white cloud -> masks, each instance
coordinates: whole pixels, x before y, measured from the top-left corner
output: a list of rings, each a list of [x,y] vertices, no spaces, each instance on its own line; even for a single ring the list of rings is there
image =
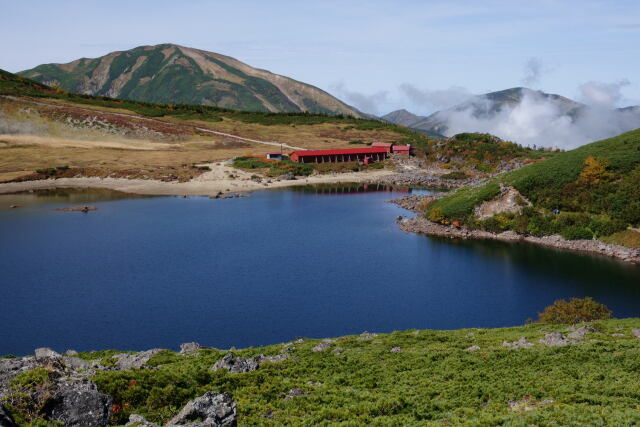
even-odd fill
[[[388,91],[381,91],[371,94],[367,94],[360,92],[347,89],[343,82],[331,84],[330,89],[335,92],[336,96],[340,99],[366,113],[373,114],[380,114],[380,105],[386,103],[388,100]]]
[[[617,82],[611,83],[598,82],[592,81],[582,84],[579,88],[582,101],[590,105],[611,108],[615,107],[623,98],[621,91],[622,88],[630,85],[630,81],[626,79],[622,79]]]
[[[541,59],[536,57],[531,57],[525,62],[524,69],[524,76],[522,80],[523,84],[528,87],[536,87],[540,82],[541,76],[545,70],[543,68],[543,64]]]

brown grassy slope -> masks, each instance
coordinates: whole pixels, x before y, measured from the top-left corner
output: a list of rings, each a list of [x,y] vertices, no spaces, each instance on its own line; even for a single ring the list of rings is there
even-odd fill
[[[11,179],[38,169],[66,165],[79,168],[100,168],[110,171],[119,171],[127,169],[167,167],[205,163],[246,155],[262,155],[268,152],[279,151],[278,147],[240,141],[236,139],[202,132],[194,128],[201,127],[254,139],[281,142],[305,148],[333,148],[354,147],[348,143],[354,140],[368,141],[399,141],[403,136],[387,129],[359,130],[342,122],[304,125],[265,125],[240,121],[225,117],[222,121],[182,120],[174,117],[146,118],[128,110],[84,105],[58,99],[8,98],[0,97],[0,113],[11,125],[9,130],[10,134],[0,135],[0,181]]]

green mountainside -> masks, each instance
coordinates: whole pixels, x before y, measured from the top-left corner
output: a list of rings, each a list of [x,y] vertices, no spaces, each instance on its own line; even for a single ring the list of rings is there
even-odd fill
[[[149,102],[176,104],[200,104],[240,110],[280,112],[304,112],[351,115],[358,118],[362,114],[319,88],[263,70],[254,68],[233,58],[215,53],[171,44],[143,46],[129,50],[114,52],[95,59],[84,58],[65,64],[44,64],[17,74],[51,86],[59,87],[71,92]]]
[[[640,129],[614,137],[591,143],[570,151],[559,153],[547,160],[529,165],[517,170],[496,176],[485,185],[477,188],[466,187],[436,201],[429,206],[427,214],[430,219],[445,222],[458,221],[470,227],[498,231],[513,230],[524,234],[543,235],[560,234],[567,239],[585,239],[605,237],[618,232],[624,232],[627,228],[640,226]],[[504,187],[513,187],[530,202],[530,206],[522,199],[522,212],[509,214],[501,213],[485,220],[477,220],[473,210],[483,202],[496,198]]]
[[[85,104],[97,107],[116,108],[149,117],[173,117],[181,119],[200,119],[214,122],[221,121],[223,117],[247,123],[258,123],[264,125],[293,124],[344,123],[355,124],[358,129],[392,129],[403,134],[411,135],[414,139],[407,139],[408,144],[418,139],[423,145],[426,138],[403,127],[377,120],[355,118],[349,115],[305,112],[297,112],[277,113],[261,111],[247,111],[204,105],[156,103],[130,100],[120,100],[113,97],[82,94],[75,93],[56,87],[52,87],[40,82],[0,69],[0,95],[48,98],[80,104]]]

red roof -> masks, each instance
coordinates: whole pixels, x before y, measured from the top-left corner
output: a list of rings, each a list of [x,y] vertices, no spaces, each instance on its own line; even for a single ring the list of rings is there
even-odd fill
[[[387,149],[382,147],[370,147],[368,148],[352,148],[346,149],[324,150],[307,150],[297,151],[290,153],[290,155],[305,156],[319,156],[326,155],[361,154],[368,154],[383,153],[387,153]]]
[[[394,145],[393,150],[396,151],[409,151],[411,147],[410,145]]]

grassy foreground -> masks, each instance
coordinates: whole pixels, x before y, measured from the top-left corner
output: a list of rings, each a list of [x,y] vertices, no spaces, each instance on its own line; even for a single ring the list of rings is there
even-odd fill
[[[631,334],[631,329],[640,328],[640,319],[616,319],[591,323],[598,331],[588,334],[581,343],[562,347],[549,347],[537,342],[546,333],[565,330],[565,326],[533,324],[514,328],[441,331],[426,330],[395,332],[369,338],[349,336],[336,339],[323,351],[311,351],[321,340],[313,340],[233,351],[237,356],[274,355],[288,351],[292,357],[282,362],[267,364],[252,372],[238,373],[210,370],[211,366],[228,352],[214,349],[205,349],[190,355],[181,355],[168,351],[157,355],[147,363],[158,369],[100,372],[94,379],[101,391],[113,397],[116,410],[111,420],[114,424],[125,424],[130,413],[142,414],[150,421],[161,423],[171,417],[189,400],[210,390],[229,392],[238,403],[239,425],[368,425],[631,425],[640,423],[640,340]],[[524,336],[535,345],[531,348],[510,349],[503,346],[503,341],[514,341]],[[86,360],[101,359],[107,365],[113,352],[81,353]],[[295,386],[308,394],[284,400],[284,396]],[[472,345],[479,345],[479,351],[465,351]],[[400,352],[391,352],[393,347],[401,347]]]

